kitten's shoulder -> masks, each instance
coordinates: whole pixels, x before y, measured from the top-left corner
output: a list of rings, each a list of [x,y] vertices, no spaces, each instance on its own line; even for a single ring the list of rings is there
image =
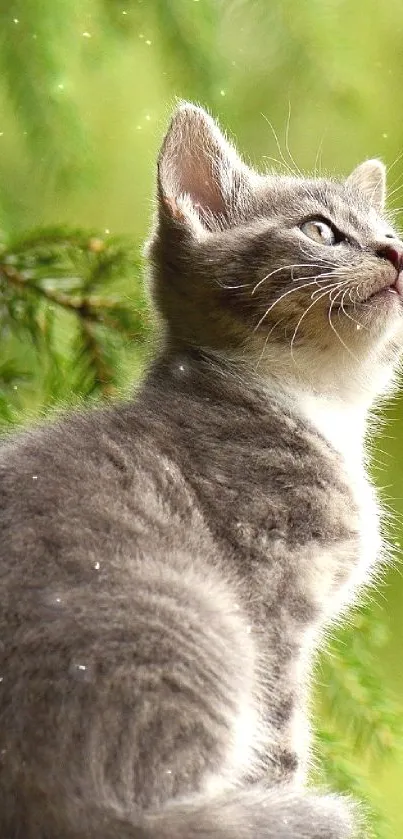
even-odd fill
[[[75,487],[80,496],[86,486],[99,482],[109,461],[111,469],[123,471],[128,468],[128,457],[135,440],[141,441],[141,421],[134,405],[124,404],[111,407],[73,412],[63,417],[44,422],[32,428],[6,437],[0,446],[0,493],[7,498],[14,494],[21,498],[33,493],[37,496],[53,498],[62,492],[63,486]]]

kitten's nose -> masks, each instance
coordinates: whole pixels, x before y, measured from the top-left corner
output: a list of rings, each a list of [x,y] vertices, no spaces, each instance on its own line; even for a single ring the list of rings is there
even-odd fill
[[[403,246],[397,245],[384,245],[379,248],[377,252],[379,256],[388,260],[392,263],[398,273],[403,270]]]

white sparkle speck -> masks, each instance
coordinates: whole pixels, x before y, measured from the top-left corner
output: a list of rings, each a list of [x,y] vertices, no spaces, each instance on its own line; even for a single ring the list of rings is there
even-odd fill
[[[2,682],[4,677],[1,676],[0,679],[0,684]]]
[[[82,36],[86,38],[90,38],[92,37],[91,33],[90,33],[86,31],[82,33]]]
[[[0,136],[3,136],[4,134],[4,132],[0,132]]]
[[[185,369],[184,365],[180,364],[179,366],[179,370],[182,372],[186,371],[185,370]]]
[[[19,24],[19,19],[17,18],[13,18],[14,25],[15,24]]]
[[[148,113],[145,117],[146,120],[149,121],[151,120],[151,117]]]
[[[100,568],[100,563],[101,562],[97,561],[94,566],[95,570],[99,570]]]
[[[220,91],[220,95],[224,97],[226,94],[225,90],[221,89]]]
[[[32,480],[37,480],[38,476],[37,475],[33,475],[32,478]]]
[[[357,324],[356,327],[357,331],[362,329],[362,325],[361,324]]]
[[[81,671],[85,671],[86,670],[86,666],[84,665],[77,665],[77,669]]]
[[[65,87],[63,83],[59,83],[57,86],[59,90],[64,90]]]
[[[145,41],[146,45],[150,46],[152,43],[152,41],[148,39]]]
[[[105,234],[110,234],[110,230],[109,228],[105,228],[105,231],[104,229]]]

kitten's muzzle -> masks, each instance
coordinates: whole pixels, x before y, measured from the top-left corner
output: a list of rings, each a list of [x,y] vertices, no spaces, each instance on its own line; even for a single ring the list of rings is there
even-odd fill
[[[397,293],[403,298],[403,247],[396,243],[393,245],[384,245],[378,249],[378,256],[391,262],[396,271],[396,277],[394,282],[389,285],[386,290]]]
[[[385,244],[380,245],[375,254],[382,259],[387,261],[394,267],[396,274],[389,279],[379,280],[363,296],[359,295],[356,302],[364,303],[384,295],[387,293],[397,295],[403,300],[403,246],[399,243],[394,243],[393,245]]]

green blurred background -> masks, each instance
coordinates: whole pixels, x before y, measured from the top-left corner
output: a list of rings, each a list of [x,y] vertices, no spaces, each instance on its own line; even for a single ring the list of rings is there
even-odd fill
[[[0,357],[0,416],[4,430],[12,423],[25,423],[59,405],[72,405],[83,399],[99,400],[127,392],[140,373],[149,349],[151,330],[142,287],[142,246],[152,217],[156,154],[170,113],[178,97],[198,102],[209,108],[255,167],[295,168],[345,176],[363,158],[380,156],[389,167],[390,206],[399,216],[403,178],[403,0],[237,0],[0,0],[0,327],[3,348]],[[313,706],[318,736],[316,777],[342,789],[354,789],[375,811],[375,828],[380,838],[403,837],[403,811],[400,792],[403,782],[403,632],[399,534],[403,527],[403,403],[400,397],[386,410],[380,435],[373,443],[375,477],[391,515],[387,523],[396,561],[382,583],[334,640],[331,653],[317,665],[317,698]],[[116,329],[105,328],[104,308],[116,308]],[[93,319],[79,306],[92,294]]]

